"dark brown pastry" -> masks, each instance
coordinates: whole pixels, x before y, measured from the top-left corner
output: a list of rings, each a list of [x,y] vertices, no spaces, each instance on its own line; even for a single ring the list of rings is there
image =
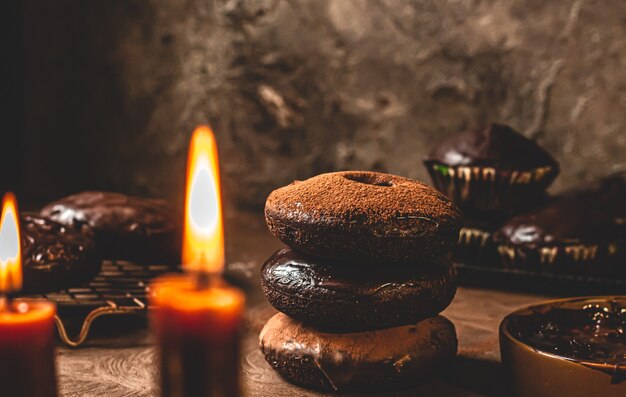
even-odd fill
[[[80,228],[84,223],[94,230],[98,247],[106,259],[117,259],[134,261],[139,263],[174,264],[180,262],[181,239],[181,227],[182,217],[178,211],[166,202],[162,200],[142,198],[107,192],[84,192],[63,198],[44,207],[41,214],[65,225]]]
[[[457,207],[447,198],[429,186],[411,179],[382,173],[358,171],[348,171],[318,175],[302,182],[298,181],[274,191],[268,197],[265,208],[266,221],[271,232],[287,245],[301,252],[340,263],[344,262],[384,264],[400,263],[413,265],[425,263],[423,259],[437,257],[449,251],[457,241],[462,218]]]
[[[49,292],[71,287],[78,287],[88,282],[98,274],[102,265],[102,258],[96,248],[93,232],[85,226],[81,232],[58,223],[35,215],[23,215],[21,221],[23,272],[23,292],[28,294]]]
[[[424,162],[436,187],[450,197],[462,208],[485,211],[514,211],[531,208],[539,203],[545,197],[545,190],[559,173],[559,166],[552,156],[532,140],[528,139],[508,126],[497,124],[492,124],[483,129],[474,129],[451,136],[439,144],[431,153]]]
[[[439,258],[418,266],[361,266],[357,268],[333,264],[297,253],[288,248],[276,252],[262,267],[261,281],[264,293],[271,304],[278,310],[295,319],[323,330],[335,332],[350,332],[379,329],[415,323],[426,318],[436,316],[448,306],[455,295],[457,284],[457,272],[447,258]]]
[[[439,316],[422,321],[416,324],[382,330],[357,333],[338,334],[321,332],[279,313],[270,319],[261,332],[260,337],[260,345],[267,361],[280,375],[290,382],[305,387],[317,390],[341,392],[364,392],[397,390],[412,387],[436,373],[452,361],[457,352],[457,340],[453,324],[444,317]]]
[[[582,274],[603,274],[609,271],[614,258],[621,248],[619,243],[616,239],[615,226],[611,219],[598,209],[567,198],[556,198],[548,205],[540,209],[514,217],[504,224],[494,235],[494,240],[497,244],[500,255],[506,265],[530,270]]]

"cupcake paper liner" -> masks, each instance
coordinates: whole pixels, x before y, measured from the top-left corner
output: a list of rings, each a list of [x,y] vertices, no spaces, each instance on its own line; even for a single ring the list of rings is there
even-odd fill
[[[541,200],[546,188],[550,185],[559,173],[558,166],[545,166],[526,171],[518,171],[497,169],[492,167],[466,166],[449,166],[434,160],[425,160],[424,162],[435,187],[449,197],[460,206],[482,211],[506,211],[527,208],[534,205]]]
[[[519,246],[508,244],[501,244],[496,247],[502,264],[506,268],[546,273],[585,275],[615,275],[620,274],[620,270],[616,265],[620,250],[618,243],[609,243],[607,244],[582,244],[546,245],[537,247]]]
[[[460,232],[458,243],[451,254],[454,261],[472,265],[478,265],[488,267],[492,267],[498,263],[498,254],[496,245],[492,242],[492,232],[480,228],[468,227],[463,227]]]

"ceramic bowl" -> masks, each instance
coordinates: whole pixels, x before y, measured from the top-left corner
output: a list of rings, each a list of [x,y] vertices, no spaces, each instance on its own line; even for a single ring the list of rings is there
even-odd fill
[[[502,321],[499,332],[501,355],[503,367],[513,393],[519,397],[558,397],[562,396],[573,397],[626,397],[626,362],[619,364],[607,364],[563,357],[555,354],[541,351],[523,342],[516,337],[515,323],[510,319],[514,316],[530,314],[553,307],[580,309],[589,304],[605,304],[610,301],[617,302],[626,308],[626,296],[603,296],[599,297],[585,297],[547,301],[521,309],[510,314]]]

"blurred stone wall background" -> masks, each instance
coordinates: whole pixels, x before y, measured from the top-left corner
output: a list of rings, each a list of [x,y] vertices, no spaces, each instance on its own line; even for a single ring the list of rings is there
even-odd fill
[[[218,136],[226,201],[258,207],[272,189],[296,179],[341,168],[378,170],[428,180],[420,161],[442,136],[490,121],[506,122],[547,147],[562,164],[562,175],[555,185],[556,190],[626,167],[626,1],[616,0],[292,0],[26,0],[22,1],[24,103],[18,164],[21,194],[35,200],[46,200],[87,188],[109,189],[181,201],[187,144],[191,132],[197,123],[210,123]]]

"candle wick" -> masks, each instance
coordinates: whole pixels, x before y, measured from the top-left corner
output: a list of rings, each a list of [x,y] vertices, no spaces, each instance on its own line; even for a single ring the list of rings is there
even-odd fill
[[[206,289],[212,286],[215,282],[215,278],[213,274],[209,272],[203,271],[197,271],[195,274],[196,286],[198,290]]]

